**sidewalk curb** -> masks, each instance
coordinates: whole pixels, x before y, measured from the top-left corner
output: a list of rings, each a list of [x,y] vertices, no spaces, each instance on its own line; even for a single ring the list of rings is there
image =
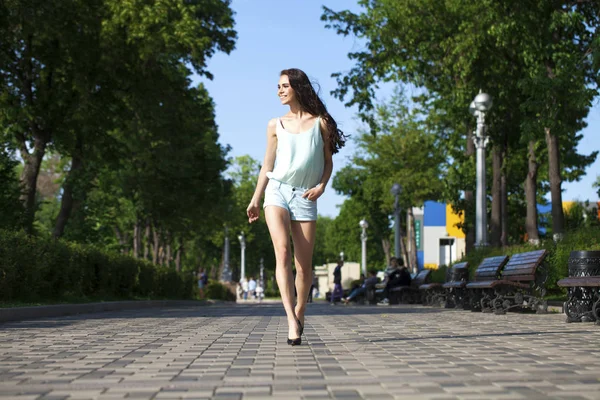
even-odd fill
[[[0,309],[0,323],[13,321],[17,321],[40,318],[47,318],[90,313],[151,308],[168,307],[177,307],[186,306],[193,307],[206,306],[224,303],[218,300],[146,300],[144,301],[122,301],[93,303],[73,304],[64,304],[40,306],[5,308]]]

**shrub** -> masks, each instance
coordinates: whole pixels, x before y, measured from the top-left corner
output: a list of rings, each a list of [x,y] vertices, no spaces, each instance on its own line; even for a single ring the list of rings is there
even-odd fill
[[[205,296],[210,299],[217,300],[236,301],[236,295],[230,291],[228,287],[223,284],[219,282],[210,282],[205,289]]]
[[[193,277],[181,274],[170,268],[153,265],[147,261],[112,252],[107,252],[92,246],[75,244],[49,238],[35,238],[20,232],[0,231],[0,301],[20,301],[29,302],[43,300],[54,300],[80,298],[126,299],[138,296],[147,297],[177,299],[193,299],[195,294]]]

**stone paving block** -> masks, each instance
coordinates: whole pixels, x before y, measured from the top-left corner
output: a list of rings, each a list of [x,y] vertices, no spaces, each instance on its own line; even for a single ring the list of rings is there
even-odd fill
[[[85,390],[98,394],[98,398],[153,398],[242,398],[361,398],[368,399],[415,398],[432,399],[483,398],[487,399],[598,398],[600,369],[600,329],[590,324],[565,324],[561,315],[508,314],[503,316],[404,305],[385,307],[329,307],[324,304],[309,304],[304,344],[293,348],[285,344],[287,333],[286,321],[280,305],[274,304],[225,306],[108,312],[95,319],[85,315],[36,321],[34,325],[7,322],[0,330],[0,396],[20,399],[28,397],[24,390],[12,392],[14,388],[40,388],[46,396],[73,394],[86,398]],[[169,317],[169,324],[161,324],[163,317]]]

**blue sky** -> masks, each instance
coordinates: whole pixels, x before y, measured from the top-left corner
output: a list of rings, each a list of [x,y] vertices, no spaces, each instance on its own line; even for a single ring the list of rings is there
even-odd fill
[[[361,48],[361,44],[353,37],[345,38],[324,27],[324,23],[320,19],[323,4],[334,10],[350,9],[357,12],[359,8],[353,0],[288,0],[284,1],[266,0],[232,0],[238,36],[236,48],[230,55],[216,54],[207,65],[214,77],[212,81],[204,80],[207,87],[216,104],[216,119],[222,144],[229,144],[232,148],[230,156],[248,155],[262,162],[266,143],[266,126],[270,119],[285,114],[288,109],[280,104],[276,91],[280,70],[287,68],[300,68],[321,86],[321,96],[332,115],[345,133],[356,136],[357,129],[362,125],[356,119],[356,109],[344,107],[340,101],[328,94],[337,87],[335,80],[330,77],[332,73],[349,70],[354,64],[346,55]],[[563,200],[598,200],[598,196],[592,185],[600,171],[600,159],[587,170],[587,175],[579,182],[563,184]],[[585,153],[600,149],[600,138],[597,132],[600,127],[600,106],[597,101],[588,118],[588,127],[583,131],[579,149]],[[345,200],[328,185],[324,195],[318,200],[319,214],[334,217],[338,215],[338,207]],[[334,157],[333,175],[348,162],[354,151],[354,146],[351,142]]]

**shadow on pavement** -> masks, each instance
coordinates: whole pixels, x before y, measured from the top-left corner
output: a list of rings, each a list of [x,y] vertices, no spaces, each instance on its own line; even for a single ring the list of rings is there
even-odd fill
[[[205,306],[189,306],[150,308],[134,310],[111,311],[81,314],[57,317],[6,322],[0,324],[0,330],[36,328],[37,329],[52,329],[91,320],[103,320],[149,318],[176,319],[185,318],[253,317],[284,317],[285,314],[281,303],[236,303]],[[433,314],[456,311],[437,308],[431,308],[418,305],[366,306],[347,306],[341,305],[331,306],[327,303],[308,303],[307,316],[314,315],[318,316],[339,315],[352,316],[386,314]]]

